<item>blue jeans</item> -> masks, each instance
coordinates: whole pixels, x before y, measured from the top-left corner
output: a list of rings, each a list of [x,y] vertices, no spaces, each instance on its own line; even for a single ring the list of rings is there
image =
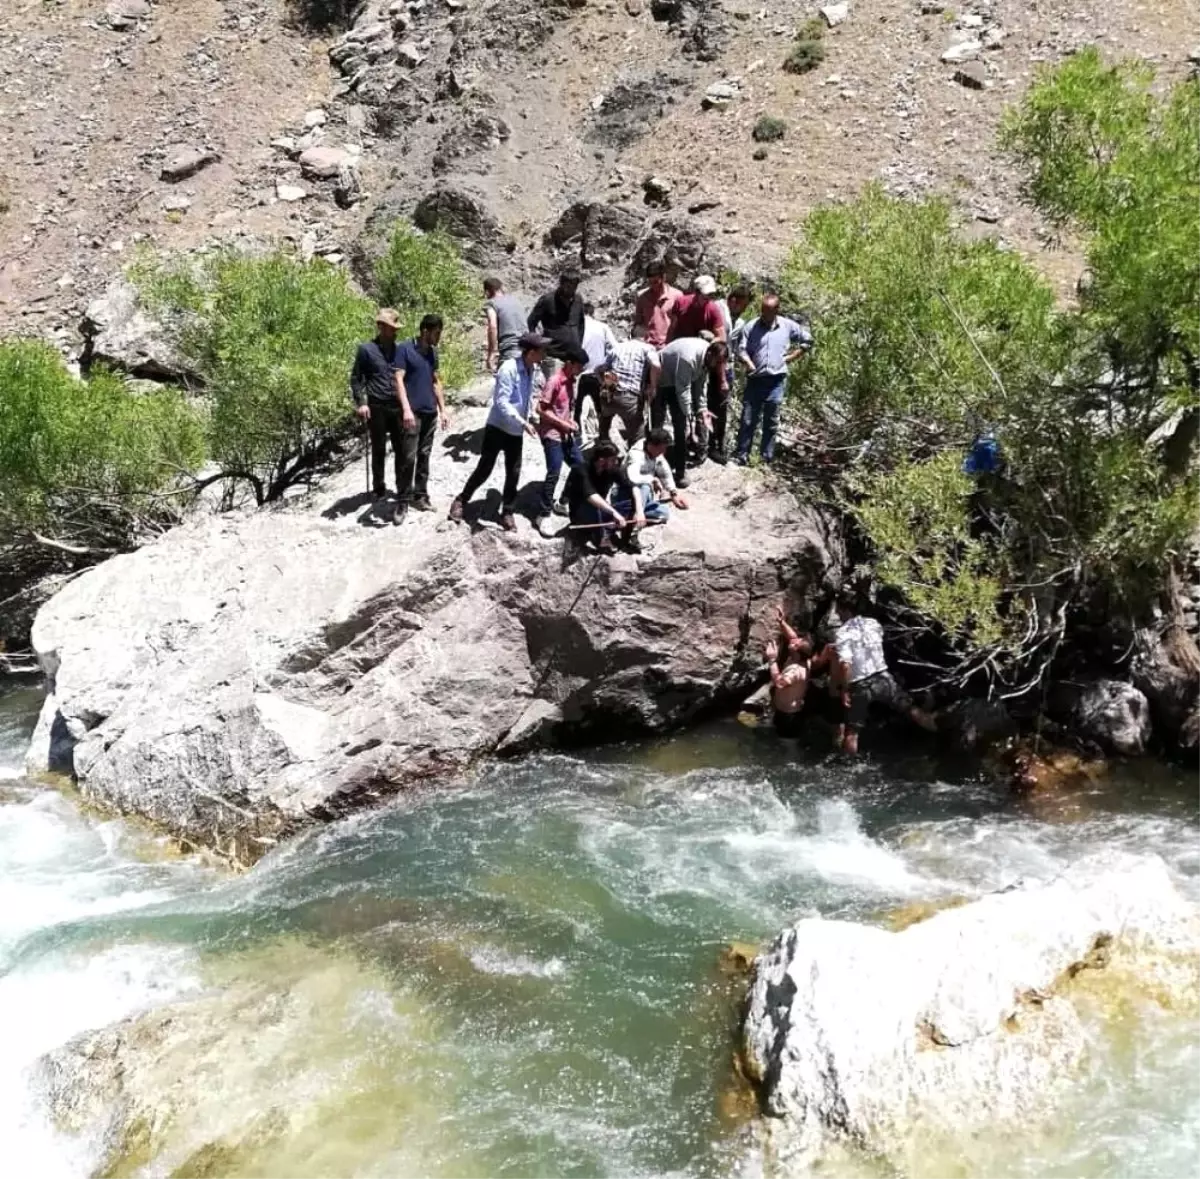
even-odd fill
[[[569,435],[563,441],[543,437],[542,442],[546,465],[546,474],[541,496],[541,510],[543,515],[549,515],[553,509],[559,477],[565,460],[570,465],[582,464],[583,460],[580,446],[574,435]]]
[[[780,410],[787,382],[787,373],[781,374],[750,375],[746,382],[737,442],[736,457],[739,461],[748,461],[753,444],[754,435],[761,419],[762,431],[760,453],[763,461],[769,463],[773,458]]]
[[[590,503],[583,503],[572,514],[572,522],[576,524],[598,524],[611,522],[611,517]],[[632,520],[635,513],[631,493],[623,488],[619,487],[614,489],[609,501],[616,510],[628,520]],[[648,523],[662,524],[666,522],[669,516],[669,506],[650,497],[644,508],[644,513]]]

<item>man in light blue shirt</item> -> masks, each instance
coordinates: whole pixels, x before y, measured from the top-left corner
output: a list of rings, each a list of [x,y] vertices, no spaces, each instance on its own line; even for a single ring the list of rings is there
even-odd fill
[[[762,433],[760,453],[763,462],[769,464],[773,459],[779,414],[787,382],[789,364],[810,350],[814,342],[810,331],[797,322],[779,314],[779,298],[770,294],[763,296],[759,317],[741,333],[739,358],[747,373],[735,460],[742,465],[748,464],[755,433],[761,419]]]
[[[499,455],[504,454],[505,468],[500,523],[505,530],[514,531],[516,527],[513,511],[518,487],[524,434],[537,437],[536,427],[529,418],[544,381],[540,367],[550,340],[531,331],[521,336],[518,343],[521,354],[501,363],[496,373],[491,406],[483,433],[480,461],[461,492],[450,505],[449,519],[462,522],[465,507],[475,493],[490,476]]]

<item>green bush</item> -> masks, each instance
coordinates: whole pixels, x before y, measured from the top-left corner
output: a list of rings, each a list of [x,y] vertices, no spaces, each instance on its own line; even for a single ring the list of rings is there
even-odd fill
[[[783,67],[786,72],[797,74],[807,73],[817,68],[825,58],[825,49],[822,41],[814,39],[797,40],[784,60]]]
[[[73,378],[54,349],[37,341],[18,340],[0,343],[0,533],[15,547],[36,533],[64,546],[105,550],[129,547],[141,526],[174,518],[175,510],[167,493],[181,473],[193,471],[204,460],[203,433],[199,415],[178,390],[165,388],[139,394],[114,374],[98,370],[86,382]]]
[[[794,36],[794,41],[818,41],[822,40],[827,30],[826,22],[820,16],[807,18],[801,25]]]
[[[354,428],[348,396],[348,375],[357,342],[372,334],[373,308],[367,300],[352,290],[344,273],[320,260],[305,262],[281,252],[256,257],[224,249],[196,259],[169,261],[143,259],[130,273],[149,305],[179,328],[181,347],[204,381],[209,408],[208,453],[227,479],[249,481],[259,503],[272,501],[326,463]]]
[[[463,320],[479,307],[480,299],[453,240],[443,232],[423,233],[404,221],[398,221],[394,228],[386,251],[376,264],[374,271],[375,286],[381,305],[393,307],[402,316],[401,337],[415,335],[421,318],[428,313],[440,314],[446,323],[439,354],[439,365],[443,382],[448,389],[462,387],[474,376],[474,361],[462,330]]]
[[[752,138],[757,142],[770,142],[783,139],[786,133],[787,125],[782,119],[768,115],[763,115],[756,122],[752,130]]]

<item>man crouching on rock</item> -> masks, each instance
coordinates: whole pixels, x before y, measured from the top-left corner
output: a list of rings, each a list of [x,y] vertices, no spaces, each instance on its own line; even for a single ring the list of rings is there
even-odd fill
[[[774,641],[768,641],[764,653],[769,665],[772,689],[771,694],[774,726],[779,736],[789,738],[800,737],[801,717],[809,682],[809,662],[812,651],[811,640],[798,634],[787,622],[782,609],[777,609],[776,618],[785,643],[785,662],[781,668],[779,661],[779,645]]]
[[[623,546],[630,552],[641,552],[641,545],[637,533],[651,519],[665,518],[665,510],[655,501],[647,505],[644,487],[631,483],[623,466],[618,447],[610,441],[599,441],[587,459],[572,466],[566,489],[571,522],[571,534],[582,545],[592,541],[599,552],[610,554],[614,551],[612,530],[619,530]]]
[[[884,652],[882,627],[878,620],[860,615],[858,595],[846,587],[838,594],[837,609],[841,624],[835,633],[833,643],[826,647],[812,663],[812,668],[829,664],[831,680],[841,688],[843,722],[838,728],[835,742],[846,755],[855,756],[858,752],[859,733],[866,723],[872,704],[883,704],[895,712],[905,715],[917,725],[931,732],[936,731],[936,718],[915,706],[909,694],[897,682],[888,669]]]

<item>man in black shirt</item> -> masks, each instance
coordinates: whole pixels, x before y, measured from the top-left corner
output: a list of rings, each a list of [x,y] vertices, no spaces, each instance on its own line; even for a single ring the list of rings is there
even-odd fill
[[[367,423],[369,428],[373,493],[378,501],[386,498],[385,462],[387,442],[391,439],[395,464],[397,488],[402,487],[403,415],[396,377],[398,313],[390,308],[383,308],[376,315],[377,334],[374,340],[359,344],[350,376],[350,388],[357,415]]]
[[[581,275],[575,270],[568,270],[560,274],[557,288],[540,296],[529,315],[527,323],[529,331],[538,332],[550,339],[551,343],[547,351],[548,362],[543,368],[557,369],[569,350],[582,346],[584,312],[582,298],[577,294]],[[547,379],[554,371],[547,371]]]
[[[602,553],[613,552],[612,531],[619,528],[623,544],[632,552],[641,552],[641,547],[636,532],[646,524],[643,505],[643,489],[629,482],[617,445],[608,441],[600,441],[593,448],[589,457],[571,467],[565,490],[574,538],[584,545],[591,540]]]

